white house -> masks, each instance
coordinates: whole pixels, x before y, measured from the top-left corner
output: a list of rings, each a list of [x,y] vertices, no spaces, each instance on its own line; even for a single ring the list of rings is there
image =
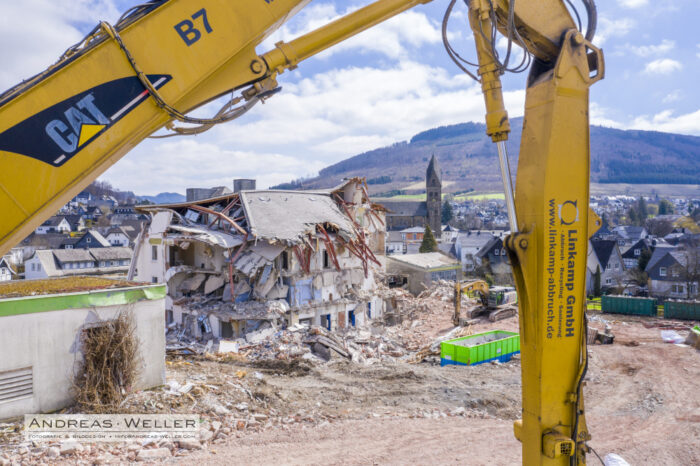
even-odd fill
[[[132,252],[130,248],[116,247],[93,249],[69,249],[37,250],[31,258],[25,262],[25,276],[27,280],[76,275],[125,275],[128,271],[131,260]]]
[[[114,227],[109,229],[105,237],[111,246],[129,247],[131,242],[131,238],[127,233],[126,228],[130,228],[133,233],[133,228],[131,227],[119,226],[121,227]]]
[[[37,234],[58,233],[69,233],[71,230],[71,226],[64,216],[52,216],[36,229],[35,231]]]
[[[17,275],[17,273],[10,262],[8,257],[6,256],[0,258],[0,282],[4,281],[8,281],[12,280],[12,277]]]

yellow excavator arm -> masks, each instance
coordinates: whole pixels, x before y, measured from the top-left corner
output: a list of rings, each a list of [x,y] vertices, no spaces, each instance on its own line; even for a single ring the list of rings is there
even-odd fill
[[[311,0],[199,0],[155,0],[132,9],[113,26],[103,22],[79,44],[72,47],[50,68],[0,95],[0,210],[4,213],[0,228],[0,256],[20,241],[146,137],[176,120],[199,125],[195,128],[173,128],[178,134],[194,133],[242,115],[258,101],[266,99],[278,90],[276,75],[307,58],[374,25],[428,0],[381,0],[286,44],[281,42],[269,53],[259,57],[255,48]],[[186,117],[186,113],[234,90],[241,92],[211,119]]]
[[[316,53],[427,0],[380,0],[259,56],[256,47],[311,0],[154,0],[131,9],[114,25],[100,23],[85,40],[69,49],[52,67],[0,95],[0,257],[140,142],[163,126],[178,134],[193,134],[238,117],[279,90],[276,77]],[[587,365],[584,289],[588,239],[601,222],[589,209],[589,87],[603,77],[603,53],[591,43],[596,24],[593,0],[582,0],[588,13],[588,33],[582,34],[563,0],[468,0],[469,18],[477,49],[478,65],[473,77],[480,81],[486,104],[487,132],[498,146],[511,230],[505,243],[513,269],[519,300],[522,362],[523,420],[515,422],[515,434],[522,442],[524,464],[584,464],[589,436],[584,418],[582,388]],[[499,78],[508,68],[508,59],[501,59],[496,46],[496,30],[506,37],[509,45],[520,46],[531,59],[516,186],[513,190],[505,144],[510,129]],[[231,92],[231,98],[213,118],[190,118],[186,113]],[[468,73],[447,39],[446,24],[456,0],[451,0],[442,31],[449,55]],[[175,127],[175,121],[197,124],[193,127]]]
[[[454,298],[454,307],[453,322],[455,326],[459,326],[461,322],[461,307],[462,295],[465,293],[477,292],[484,306],[488,305],[489,287],[486,281],[482,280],[474,280],[466,283],[462,283],[459,281],[455,281]]]

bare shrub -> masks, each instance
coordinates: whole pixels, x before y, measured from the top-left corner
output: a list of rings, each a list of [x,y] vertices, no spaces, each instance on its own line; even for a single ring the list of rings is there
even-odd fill
[[[81,412],[96,413],[114,413],[138,377],[137,351],[138,343],[135,336],[135,326],[131,313],[121,312],[116,318],[82,330],[80,336],[83,358],[79,364],[74,383],[76,406]]]

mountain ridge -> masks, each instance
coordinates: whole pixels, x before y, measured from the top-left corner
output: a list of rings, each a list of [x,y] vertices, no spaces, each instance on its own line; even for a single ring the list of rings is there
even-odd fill
[[[344,178],[363,175],[369,180],[380,180],[369,185],[371,194],[395,194],[399,191],[416,191],[413,185],[423,180],[430,156],[434,153],[441,162],[445,192],[460,192],[472,189],[479,190],[500,188],[500,177],[495,146],[485,134],[485,124],[468,122],[434,128],[417,133],[409,140],[356,155],[322,169],[318,176],[301,182],[303,189],[327,188],[335,185]],[[591,181],[599,183],[666,184],[700,184],[700,137],[652,131],[614,129],[600,126],[591,126]],[[517,118],[511,120],[512,132],[507,143],[512,169],[516,172],[523,119]]]

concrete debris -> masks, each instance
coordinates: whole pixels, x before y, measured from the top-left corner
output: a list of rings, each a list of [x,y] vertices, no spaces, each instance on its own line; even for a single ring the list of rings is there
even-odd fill
[[[168,458],[172,456],[171,451],[167,448],[158,448],[154,449],[143,449],[139,451],[136,457],[136,461],[148,461]]]

